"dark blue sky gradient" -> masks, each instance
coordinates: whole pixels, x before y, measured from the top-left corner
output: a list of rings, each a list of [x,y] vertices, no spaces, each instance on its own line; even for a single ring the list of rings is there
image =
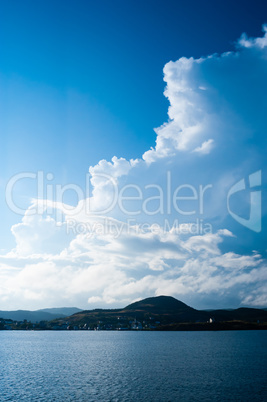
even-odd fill
[[[165,63],[183,56],[201,57],[215,52],[219,53],[233,49],[234,42],[244,30],[250,36],[261,36],[261,25],[267,20],[267,5],[265,1],[138,1],[28,1],[11,1],[1,1],[0,26],[1,52],[0,59],[1,73],[9,77],[19,76],[24,80],[55,88],[63,98],[70,88],[90,97],[92,103],[100,104],[122,123],[122,128],[111,138],[107,132],[103,132],[103,140],[107,146],[102,146],[103,157],[110,158],[117,152],[126,157],[135,157],[153,144],[155,136],[152,129],[165,122],[168,103],[162,95],[164,84],[162,78],[162,70]],[[130,140],[125,141],[121,133],[125,127]],[[85,136],[83,145],[87,146]],[[129,150],[129,141],[133,146]],[[114,139],[118,141],[115,148]],[[61,137],[64,139],[64,129]]]

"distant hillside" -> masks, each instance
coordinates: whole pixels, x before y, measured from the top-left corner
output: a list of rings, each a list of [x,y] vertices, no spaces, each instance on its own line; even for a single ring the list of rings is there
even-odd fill
[[[30,326],[27,322],[20,326],[16,326],[11,323],[11,329],[55,329],[60,330],[71,329],[124,330],[136,329],[149,330],[209,330],[254,329],[267,329],[267,311],[262,309],[247,308],[243,308],[224,310],[215,310],[205,311],[197,310],[174,298],[169,296],[160,296],[156,297],[151,297],[131,304],[121,309],[101,309],[87,310],[83,311],[76,308],[67,308],[45,309],[34,311],[16,311],[10,312],[4,311],[0,312],[0,318],[18,321],[26,320],[34,323],[42,321],[47,321],[40,324]],[[2,322],[2,327],[7,324]]]
[[[174,298],[169,296],[159,296],[157,297],[151,297],[131,304],[121,309],[112,309],[108,310],[100,309],[82,311],[66,318],[55,320],[51,323],[52,327],[56,329],[60,329],[67,325],[71,329],[131,329],[135,328],[144,329],[173,329],[178,330],[179,324],[183,330],[185,327],[192,331],[192,326],[197,329],[196,325],[200,328],[206,330],[207,323],[216,322],[217,328],[221,329],[225,327],[226,329],[237,328],[250,329],[259,323],[267,323],[267,311],[256,309],[242,308],[234,310],[217,310],[205,311],[197,310]],[[217,323],[225,323],[229,323],[225,326]],[[239,322],[238,326],[235,322]]]
[[[159,314],[165,314],[176,313],[179,311],[185,312],[185,311],[189,312],[197,311],[184,303],[172,297],[168,296],[159,296],[157,297],[152,297],[141,300],[133,303],[124,308],[124,311],[141,311],[145,312],[146,311],[153,312]]]
[[[140,320],[144,319],[148,316],[163,323],[174,322],[191,322],[207,320],[208,316],[205,312],[199,311],[172,297],[168,296],[159,296],[145,299],[131,304],[121,310],[121,314],[128,315],[133,315]]]
[[[81,311],[83,311],[79,309],[74,307],[68,308],[65,307],[61,308],[50,308],[33,311],[24,310],[10,311],[0,311],[0,318],[6,319],[10,319],[14,321],[22,321],[26,320],[34,323],[42,321],[50,321],[59,318],[65,317]]]
[[[54,315],[58,315],[58,314],[66,316],[69,316],[82,311],[84,310],[74,307],[63,307],[61,308],[49,308],[37,310],[37,312],[44,312],[49,313]]]
[[[231,310],[216,310],[212,312],[211,311],[211,316],[218,322],[232,321],[253,322],[258,322],[262,323],[263,322],[267,323],[267,311],[259,309],[249,308],[237,308],[239,309]]]

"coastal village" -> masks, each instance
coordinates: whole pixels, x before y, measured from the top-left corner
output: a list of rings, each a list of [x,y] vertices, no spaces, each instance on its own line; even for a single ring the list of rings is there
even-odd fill
[[[136,319],[128,320],[118,316],[117,318],[117,322],[113,323],[105,322],[100,320],[94,323],[89,324],[89,323],[74,325],[68,321],[64,321],[57,323],[46,321],[42,321],[34,323],[30,321],[25,320],[21,321],[14,321],[10,319],[4,319],[0,318],[0,330],[77,330],[93,330],[97,331],[102,330],[153,330],[157,329],[161,325],[160,321],[156,321],[150,316],[148,321],[144,320],[141,322]]]
[[[20,311],[20,320],[17,313],[12,318],[8,318],[8,312],[1,312],[6,315],[4,319],[0,314],[0,330],[37,330],[72,331],[154,331],[162,330],[171,331],[219,330],[262,329],[267,329],[267,311],[262,309],[241,308],[229,310],[197,310],[170,296],[159,296],[137,301],[121,309],[113,309],[105,310],[101,309],[89,310],[81,310],[73,314],[66,316],[55,317],[47,319],[41,318],[29,318],[29,312]],[[24,319],[26,313],[28,315],[28,319]],[[31,317],[35,317],[32,313]]]

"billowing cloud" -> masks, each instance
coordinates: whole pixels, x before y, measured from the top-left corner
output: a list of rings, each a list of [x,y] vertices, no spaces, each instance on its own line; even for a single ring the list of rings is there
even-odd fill
[[[265,172],[266,162],[264,158],[267,93],[267,29],[262,38],[251,39],[243,35],[237,45],[237,51],[195,59],[182,58],[175,62],[168,62],[164,68],[165,94],[169,101],[168,121],[156,130],[156,144],[138,159],[128,161],[123,158],[113,157],[111,162],[104,160],[89,168],[92,192],[80,200],[76,207],[65,205],[60,201],[34,200],[21,221],[11,228],[17,244],[14,250],[0,257],[0,299],[2,308],[35,308],[64,305],[76,305],[80,307],[120,306],[142,297],[164,294],[172,295],[196,307],[229,307],[230,303],[259,306],[266,305],[266,262],[261,252],[257,252],[258,238],[252,239],[251,247],[243,253],[234,249],[244,229],[228,215],[226,199],[228,191],[234,183],[257,170]],[[241,215],[249,204],[236,199],[231,207],[238,206]],[[31,214],[37,206],[40,214]],[[207,306],[207,300],[212,300],[212,306]]]
[[[116,306],[126,304],[138,298],[153,295],[167,294],[180,298],[187,302],[201,307],[200,297],[211,294],[220,297],[225,293],[230,294],[237,304],[243,299],[248,304],[253,304],[256,300],[261,301],[260,296],[253,288],[267,279],[266,264],[259,254],[243,255],[232,253],[222,253],[219,247],[225,238],[233,235],[227,230],[221,230],[216,233],[193,236],[187,233],[180,233],[176,230],[165,231],[159,226],[154,225],[145,227],[127,226],[122,222],[112,222],[94,219],[90,224],[98,224],[98,229],[71,237],[67,245],[62,242],[57,245],[57,253],[52,241],[46,243],[46,236],[42,237],[47,228],[47,218],[39,217],[38,228],[34,219],[24,221],[23,240],[17,235],[18,247],[7,255],[0,257],[1,271],[1,285],[0,290],[1,304],[7,308],[16,308],[18,300],[23,301],[24,308],[42,308],[45,302],[48,306],[63,305],[74,305],[94,307],[108,305]],[[34,242],[35,254],[29,246],[23,249],[22,245],[31,245],[32,235],[38,233],[38,242],[44,240],[45,250],[42,254]],[[61,224],[62,234],[66,236],[66,226]],[[252,290],[250,299],[247,295],[248,288]],[[214,306],[219,303],[215,299]],[[116,226],[117,232],[113,231]]]
[[[192,151],[195,152],[196,152],[200,154],[206,154],[210,153],[213,146],[213,139],[208,139],[210,140],[205,141],[199,146]]]

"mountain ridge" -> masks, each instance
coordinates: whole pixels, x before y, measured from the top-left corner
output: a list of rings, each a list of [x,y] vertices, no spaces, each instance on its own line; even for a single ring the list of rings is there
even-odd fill
[[[42,321],[50,321],[55,319],[69,316],[84,310],[74,307],[63,307],[61,308],[50,308],[34,310],[33,311],[29,310],[24,310],[20,309],[18,310],[8,311],[0,310],[0,318],[4,319],[8,319],[16,321],[22,321],[26,320],[34,323]]]
[[[130,327],[132,322],[139,322],[150,328],[158,327],[174,326],[177,324],[191,324],[213,322],[221,323],[228,322],[267,323],[267,311],[262,309],[243,307],[235,309],[201,310],[194,309],[181,301],[171,296],[160,295],[162,296],[150,297],[131,303],[123,308],[111,309],[105,309],[83,310],[76,308],[58,308],[42,309],[34,311],[19,310],[11,312],[0,311],[0,318],[18,321],[28,320],[34,323],[42,321],[50,322],[46,329],[56,328],[60,329],[67,326],[94,328],[98,328],[100,322],[102,327],[111,329],[124,327],[126,329]],[[74,314],[67,315],[67,311]]]
[[[219,323],[228,322],[240,322],[254,324],[265,322],[267,325],[267,311],[260,309],[241,308],[230,310],[210,310],[212,311],[197,310],[170,296],[165,296],[160,296],[147,298],[130,304],[122,309],[112,309],[106,310],[102,309],[88,310],[82,311],[64,319],[54,320],[53,325],[58,329],[63,325],[67,323],[70,328],[76,328],[80,329],[85,328],[92,329],[96,328],[101,329],[131,329],[133,324],[138,322],[142,328],[157,329],[169,329],[177,324],[189,324],[210,323],[215,322]]]

